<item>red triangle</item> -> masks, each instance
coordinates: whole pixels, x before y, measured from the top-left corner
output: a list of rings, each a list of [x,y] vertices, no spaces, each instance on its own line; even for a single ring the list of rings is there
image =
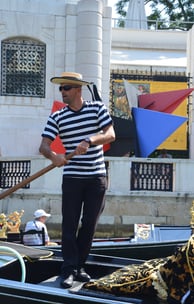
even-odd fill
[[[58,101],[54,101],[53,104],[51,112],[52,112],[52,113],[61,109],[65,107],[67,105],[65,103]]]
[[[162,92],[147,94],[140,95],[138,96],[139,106],[141,108],[168,113],[172,113],[188,95],[191,94],[194,89],[194,88],[190,88],[188,89],[178,90],[172,91]]]
[[[55,152],[61,154],[65,154],[65,150],[66,151],[58,135],[54,141],[53,141],[51,145],[51,149]],[[52,112],[52,113],[61,109],[67,105],[62,102],[58,101],[54,101],[53,104],[51,112]]]

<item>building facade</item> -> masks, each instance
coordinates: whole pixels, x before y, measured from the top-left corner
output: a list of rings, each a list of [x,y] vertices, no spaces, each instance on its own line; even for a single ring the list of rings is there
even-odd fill
[[[107,6],[107,1],[99,0],[86,0],[74,1],[54,0],[50,1],[42,0],[1,0],[0,6],[1,74],[0,117],[0,138],[1,160],[8,161],[16,158],[32,160],[31,174],[45,165],[46,161],[39,154],[38,150],[41,138],[41,133],[49,114],[52,110],[53,102],[62,100],[57,87],[50,83],[50,78],[59,75],[64,71],[74,71],[82,73],[85,80],[95,82],[105,103],[110,107],[112,80],[138,76],[138,81],[156,74],[163,77],[189,77],[189,86],[192,86],[194,70],[194,28],[188,32],[168,31],[137,30],[124,28],[120,29],[112,27],[111,8]],[[176,177],[176,186],[173,193],[142,191],[131,191],[129,174],[131,169],[131,161],[127,158],[111,160],[111,186],[108,191],[106,199],[106,208],[99,222],[103,225],[121,226],[141,221],[169,224],[189,224],[189,208],[194,197],[192,189],[192,168],[194,156],[193,142],[194,138],[193,97],[189,98],[189,160],[173,160],[173,166],[178,169]],[[23,209],[25,204],[26,210],[24,220],[29,219],[35,206],[47,209],[53,214],[51,222],[60,224],[61,220],[60,205],[60,188],[61,169],[53,172],[34,182],[30,189],[21,189],[15,194],[0,201],[1,212]],[[84,98],[91,98],[90,93],[84,89]],[[189,167],[189,182],[186,181]],[[151,54],[151,58],[146,57],[145,54]],[[57,186],[53,185],[53,180],[57,182]],[[181,217],[186,207],[187,212]],[[152,161],[148,158],[145,162]],[[34,158],[38,159],[35,163]]]
[[[8,1],[4,0],[0,3],[1,25],[0,37],[1,43],[1,85],[0,108],[0,121],[1,125],[0,132],[1,144],[0,142],[1,154],[6,156],[37,155],[40,141],[40,134],[48,116],[51,111],[54,100],[62,100],[57,87],[50,83],[50,78],[59,75],[64,71],[76,71],[82,74],[85,80],[94,82],[97,86],[108,106],[109,91],[110,52],[111,48],[111,8],[106,6],[104,1],[85,0],[79,1],[73,1],[53,0],[49,2],[45,0],[22,0],[17,3],[13,0]],[[84,93],[85,98],[92,98],[86,89]]]

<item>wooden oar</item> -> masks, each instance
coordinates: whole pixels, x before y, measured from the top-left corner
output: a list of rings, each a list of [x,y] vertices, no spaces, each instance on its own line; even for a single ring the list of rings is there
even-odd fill
[[[51,164],[37,172],[20,182],[14,186],[1,193],[0,194],[0,200],[4,198],[17,190],[23,187],[37,178],[43,175],[51,170],[56,167],[52,164]],[[67,160],[70,160],[75,154],[75,152],[70,152],[66,157]]]

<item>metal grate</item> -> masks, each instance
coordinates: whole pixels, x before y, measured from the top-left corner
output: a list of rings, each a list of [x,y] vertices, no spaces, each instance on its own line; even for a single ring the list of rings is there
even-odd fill
[[[20,38],[16,38],[14,39],[9,39],[2,41],[2,63],[1,61],[2,68],[1,95],[22,96],[45,97],[45,81],[46,59],[46,45],[35,40]]]
[[[10,188],[14,186],[26,178],[30,176],[31,164],[31,162],[29,161],[1,161],[0,164],[0,188]],[[22,188],[30,188],[30,184],[27,184],[27,185]]]
[[[150,163],[132,162],[131,173],[131,190],[139,190],[160,191],[173,191],[173,164],[171,163]]]

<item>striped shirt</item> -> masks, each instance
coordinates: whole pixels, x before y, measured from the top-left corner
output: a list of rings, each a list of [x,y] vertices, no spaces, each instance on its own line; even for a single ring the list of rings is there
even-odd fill
[[[44,130],[42,136],[54,140],[58,134],[65,148],[67,154],[74,151],[79,143],[85,139],[100,133],[107,126],[112,124],[112,120],[105,105],[100,101],[84,101],[83,107],[78,111],[74,111],[67,106],[60,110],[55,112],[50,115]],[[93,145],[88,148],[87,153],[83,155],[76,155],[64,166],[63,175],[70,177],[81,177],[87,178],[97,176],[102,176],[106,174],[103,150],[103,145]]]

